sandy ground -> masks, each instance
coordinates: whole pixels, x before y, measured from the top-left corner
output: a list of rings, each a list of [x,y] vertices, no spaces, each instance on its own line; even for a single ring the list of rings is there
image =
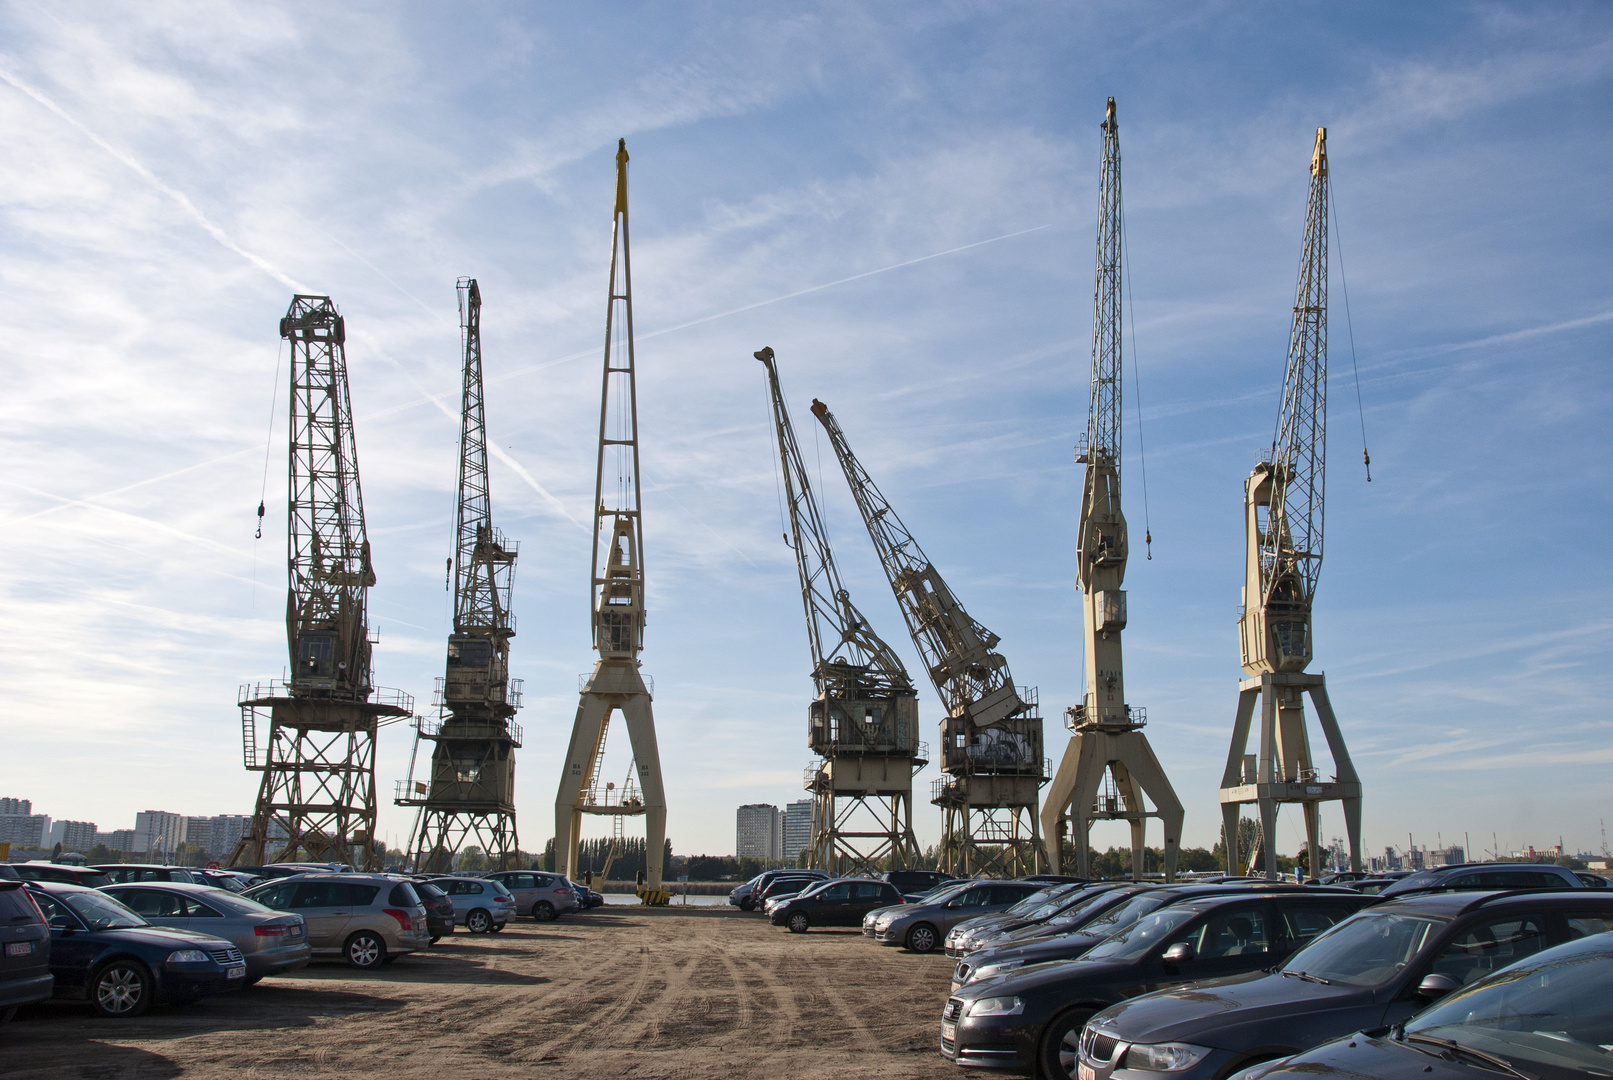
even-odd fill
[[[0,1072],[7,1080],[159,1078],[381,1077],[456,1080],[541,1076],[581,1080],[600,1078],[956,1078],[959,1072],[938,1055],[939,1013],[947,995],[951,963],[942,955],[917,956],[874,945],[855,930],[817,930],[798,936],[768,925],[762,916],[729,910],[606,908],[545,925],[522,919],[497,935],[473,937],[463,932],[366,976],[329,961],[191,1007],[155,1006],[142,1018],[121,1021],[96,1019],[84,1005],[56,1001],[22,1010],[12,1024],[0,1028]]]

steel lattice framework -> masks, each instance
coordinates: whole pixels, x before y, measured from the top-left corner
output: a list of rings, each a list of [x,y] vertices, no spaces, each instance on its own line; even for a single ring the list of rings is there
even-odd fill
[[[1115,466],[1112,497],[1118,504],[1122,430],[1122,300],[1123,224],[1119,136],[1114,100],[1110,97],[1102,129],[1103,135],[1093,309],[1092,379],[1085,453],[1094,464]]]
[[[628,205],[628,155],[622,139],[618,151],[596,478],[594,537],[591,582],[591,629],[598,660],[582,691],[556,803],[556,852],[560,873],[574,873],[578,866],[582,819],[585,814],[642,815],[646,818],[647,866],[643,897],[648,902],[666,902],[661,887],[665,834],[665,803],[649,688],[638,668],[645,620],[644,577]],[[599,788],[601,758],[613,712],[621,710],[629,733],[640,790],[632,801],[613,798],[614,787]]]
[[[512,867],[518,848],[514,798],[514,749],[521,745],[521,730],[511,720],[519,704],[519,682],[509,679],[509,648],[515,629],[510,604],[516,547],[493,527],[488,470],[480,329],[482,301],[478,283],[472,278],[458,280],[463,368],[461,444],[453,569],[454,615],[445,676],[438,682],[437,721],[417,720],[416,756],[421,740],[433,742],[430,783],[415,782],[413,768],[394,798],[399,805],[420,806],[410,846],[417,872],[448,871],[457,852],[474,843],[500,869]]]
[[[275,857],[283,862],[307,859],[374,866],[375,794],[374,749],[377,725],[409,715],[413,701],[394,691],[373,692],[366,608],[367,589],[375,583],[365,525],[347,381],[344,321],[329,297],[296,295],[279,329],[291,348],[287,627],[291,680],[242,688],[243,745],[248,768],[264,772],[253,821],[231,862],[261,862],[275,843],[283,841]],[[261,752],[257,742],[257,721],[267,712],[269,739]]]
[[[916,646],[948,714],[941,726],[942,766],[948,777],[935,785],[931,800],[947,812],[941,852],[943,869],[963,875],[989,869],[1017,875],[1037,872],[1045,861],[1037,809],[1039,787],[1046,780],[1041,717],[1015,686],[1006,659],[994,650],[1000,639],[968,614],[850,448],[843,431],[825,404],[815,398],[811,409],[825,429]]]
[[[806,769],[805,787],[814,794],[813,832],[809,845],[811,865],[843,874],[909,868],[920,854],[912,828],[912,776],[928,759],[918,739],[916,695],[906,668],[853,604],[841,578],[784,399],[773,350],[765,348],[753,354],[765,367],[790,519],[790,534],[785,538],[795,552],[801,586],[816,695],[809,709],[808,746],[824,760]]]

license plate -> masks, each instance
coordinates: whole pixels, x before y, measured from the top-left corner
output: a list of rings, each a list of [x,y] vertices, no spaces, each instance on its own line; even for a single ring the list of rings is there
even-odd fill
[[[6,944],[5,955],[9,957],[24,956],[28,956],[32,954],[33,950],[33,942],[15,942]]]
[[[246,970],[244,966],[234,966],[227,969],[227,979],[233,979],[242,978],[246,975]]]
[[[955,1041],[956,1024],[949,1022],[943,1022],[941,1027],[942,1039],[949,1041]]]
[[[1079,1080],[1096,1080],[1096,1072],[1094,1068],[1085,1064],[1079,1064],[1078,1069]]]

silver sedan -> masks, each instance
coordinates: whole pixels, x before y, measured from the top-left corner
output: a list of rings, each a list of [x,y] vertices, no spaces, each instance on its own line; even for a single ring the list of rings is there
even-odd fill
[[[101,890],[158,926],[197,932],[229,941],[241,950],[247,965],[247,984],[254,984],[265,976],[283,974],[309,964],[311,949],[302,916],[271,909],[249,899],[218,888],[187,883],[156,881],[105,886]]]

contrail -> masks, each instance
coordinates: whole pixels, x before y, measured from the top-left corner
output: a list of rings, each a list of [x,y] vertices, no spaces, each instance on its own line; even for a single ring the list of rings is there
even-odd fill
[[[49,497],[63,500],[59,504],[8,520],[7,524],[15,524],[51,514],[73,506],[88,506],[96,500],[107,498],[227,461],[255,451],[256,447],[249,447],[228,454],[109,490],[73,499],[53,495]]]
[[[140,176],[175,203],[221,245],[239,255],[280,283],[301,294],[310,290],[261,257],[239,245],[221,228],[215,224],[182,192],[163,182],[135,158],[106,141],[43,94],[1,67],[0,78],[59,117],[103,150]]]

